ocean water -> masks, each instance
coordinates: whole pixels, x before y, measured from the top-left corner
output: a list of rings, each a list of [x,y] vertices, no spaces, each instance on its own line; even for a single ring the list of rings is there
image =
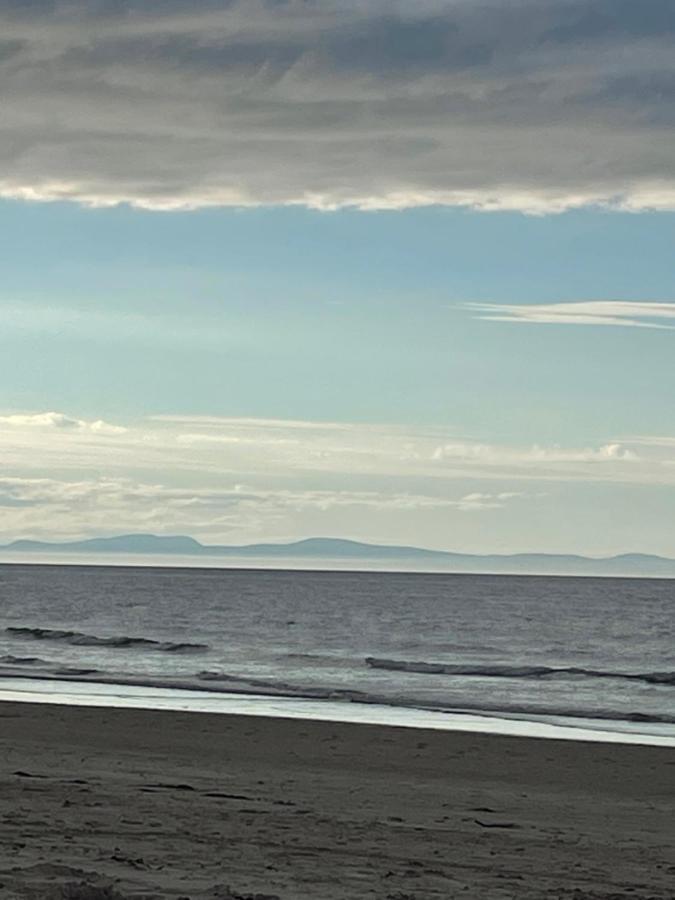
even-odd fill
[[[126,685],[179,692],[182,698],[213,696],[252,698],[304,699],[315,712],[322,704],[371,711],[375,721],[384,709],[424,710],[449,722],[464,715],[675,737],[675,581],[667,580],[308,571],[0,564],[0,686],[59,684],[60,692],[79,691],[83,685]]]

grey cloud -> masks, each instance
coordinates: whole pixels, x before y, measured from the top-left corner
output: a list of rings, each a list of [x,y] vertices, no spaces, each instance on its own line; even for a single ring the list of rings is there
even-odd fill
[[[635,37],[650,37],[672,31],[674,17],[672,0],[649,0],[645,3],[636,3],[632,0],[595,0],[591,3],[567,3],[567,22],[551,29],[546,36],[554,40],[563,42],[603,38],[615,35]]]
[[[0,195],[38,199],[70,199],[96,204],[127,202],[153,208],[299,203],[317,207],[396,208],[433,202],[546,212],[595,202],[634,208],[675,208],[675,143],[672,132],[675,91],[675,4],[668,0],[637,4],[623,0],[491,0],[416,0],[415,4],[386,0],[248,0],[244,2],[133,0],[10,2],[0,2],[0,75],[3,85],[0,125]]]

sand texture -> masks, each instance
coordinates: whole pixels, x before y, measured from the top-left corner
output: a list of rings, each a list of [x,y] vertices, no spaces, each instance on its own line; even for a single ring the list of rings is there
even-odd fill
[[[433,898],[571,900],[670,900],[675,897],[675,749],[559,741],[251,717],[1,703],[0,708],[0,897],[5,898],[218,898],[232,898],[426,900]]]

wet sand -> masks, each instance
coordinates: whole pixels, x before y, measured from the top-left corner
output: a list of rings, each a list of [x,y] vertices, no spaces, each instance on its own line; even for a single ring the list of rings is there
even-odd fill
[[[675,748],[563,741],[272,718],[8,703],[0,703],[0,898],[79,897],[95,900],[106,892],[76,892],[67,885],[113,886],[107,897],[206,898],[278,897],[282,900],[356,898],[396,900],[536,898],[582,900],[672,900],[675,896]]]

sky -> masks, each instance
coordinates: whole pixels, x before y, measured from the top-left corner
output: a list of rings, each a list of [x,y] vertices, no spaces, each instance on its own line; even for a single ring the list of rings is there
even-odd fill
[[[132,532],[191,535],[206,543],[285,541],[318,535],[473,552],[675,553],[675,298],[672,263],[675,247],[675,7],[671,0],[594,0],[418,0],[226,1],[0,2],[0,236],[0,543],[20,538],[59,540]]]

